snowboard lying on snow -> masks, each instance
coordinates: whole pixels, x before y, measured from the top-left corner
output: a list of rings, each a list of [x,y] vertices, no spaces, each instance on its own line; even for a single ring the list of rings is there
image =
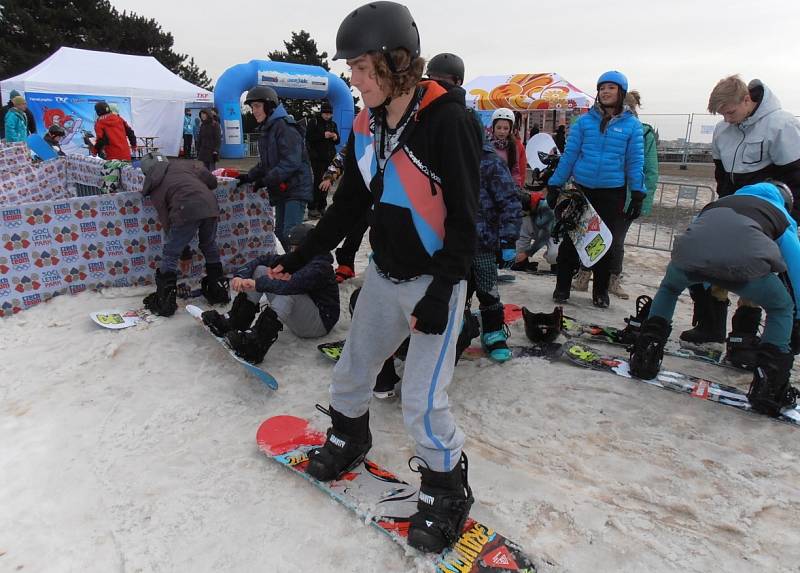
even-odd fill
[[[598,350],[576,341],[568,339],[565,343],[547,343],[524,346],[511,346],[514,358],[535,357],[545,358],[552,361],[563,360],[580,367],[611,373],[625,378],[638,380],[647,384],[681,393],[688,394],[692,397],[727,405],[746,411],[753,411],[745,392],[735,387],[710,381],[680,372],[664,369],[652,381],[635,378],[631,375],[628,361],[623,358],[605,354]],[[773,419],[800,427],[800,405],[783,409],[781,415]],[[480,356],[484,351],[477,347],[470,347],[465,351],[464,356]]]
[[[324,445],[326,434],[313,428],[305,419],[285,415],[270,418],[263,422],[257,431],[257,442],[260,449],[271,458],[311,482],[347,508],[406,548],[409,519],[416,511],[418,492],[417,488],[401,480],[391,472],[367,460],[337,480],[329,482],[319,482],[306,473],[309,450]],[[497,533],[491,528],[470,518],[466,523],[459,538],[452,548],[439,555],[430,555],[438,572],[522,572],[535,573],[536,569],[518,545]]]
[[[278,383],[276,379],[264,369],[250,363],[236,355],[234,351],[229,347],[225,339],[216,336],[202,321],[201,315],[204,311],[199,307],[192,305],[186,305],[186,311],[200,322],[203,327],[214,339],[226,349],[233,359],[240,363],[248,371],[269,387],[274,390],[278,389]]]

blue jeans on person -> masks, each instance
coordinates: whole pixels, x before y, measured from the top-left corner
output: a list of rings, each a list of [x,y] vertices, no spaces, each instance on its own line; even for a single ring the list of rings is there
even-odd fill
[[[784,352],[789,352],[789,345],[793,324],[794,303],[786,287],[777,275],[772,273],[744,283],[720,285],[763,308],[766,313],[766,320],[761,342],[772,344]],[[691,278],[687,273],[670,263],[653,301],[649,316],[658,316],[671,321],[679,295],[689,286],[704,281]]]
[[[203,253],[206,265],[220,262],[219,248],[216,244],[216,236],[218,217],[211,217],[186,223],[179,226],[172,226],[168,231],[162,253],[162,260],[160,266],[160,273],[173,272],[177,273],[179,258],[184,249],[191,241],[197,232],[199,236],[199,249]]]
[[[286,201],[277,201],[273,203],[275,210],[275,234],[283,246],[285,251],[289,252],[289,247],[286,242],[285,237],[292,228],[302,223],[304,219],[306,205],[306,201],[294,200],[288,200]]]

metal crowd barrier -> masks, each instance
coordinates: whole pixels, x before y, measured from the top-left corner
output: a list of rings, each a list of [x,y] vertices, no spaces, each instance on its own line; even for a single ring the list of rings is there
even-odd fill
[[[628,245],[668,252],[672,250],[674,238],[685,230],[696,215],[707,204],[716,199],[716,192],[708,185],[686,183],[668,180],[660,180],[655,194],[651,213],[634,221],[627,234],[625,244]]]

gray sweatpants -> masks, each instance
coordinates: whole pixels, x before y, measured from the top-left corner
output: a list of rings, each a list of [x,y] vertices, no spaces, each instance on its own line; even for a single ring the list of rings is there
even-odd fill
[[[426,274],[415,280],[397,284],[379,275],[374,263],[370,261],[342,355],[333,372],[333,382],[330,388],[331,406],[347,417],[358,417],[367,412],[376,378],[387,356],[391,356],[409,334],[410,341],[402,382],[402,408],[406,430],[416,442],[416,454],[426,461],[432,471],[443,472],[452,470],[460,459],[464,436],[450,411],[447,390],[454,370],[456,343],[462,322],[466,293],[466,280],[454,286],[449,305],[449,322],[443,335],[430,335],[412,331],[410,327],[411,313],[433,278]]]
[[[320,316],[318,308],[311,297],[307,294],[281,295],[267,292],[266,295],[270,305],[284,325],[298,338],[316,338],[324,336],[328,333]],[[247,293],[248,300],[258,305],[262,295],[259,290]],[[253,279],[257,279],[267,274],[267,266],[257,266],[253,274]]]

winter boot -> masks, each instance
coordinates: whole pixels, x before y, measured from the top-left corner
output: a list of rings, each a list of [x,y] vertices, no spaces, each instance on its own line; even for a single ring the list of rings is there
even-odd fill
[[[627,345],[633,345],[641,330],[642,323],[646,320],[649,314],[652,303],[652,298],[647,295],[640,295],[636,300],[636,314],[625,319],[626,327],[618,332],[617,338],[617,342]]]
[[[464,311],[463,323],[457,340],[456,349],[456,365],[465,350],[471,345],[473,339],[481,335],[481,331],[480,324],[476,316],[472,314],[468,303],[468,307]]]
[[[246,293],[241,292],[234,299],[231,309],[224,316],[215,310],[204,311],[201,316],[203,321],[209,328],[216,337],[224,337],[229,331],[234,330],[246,331],[251,325],[257,313],[259,308],[258,304],[251,302]]]
[[[507,346],[508,331],[503,319],[503,309],[502,305],[497,308],[481,311],[482,332],[481,341],[483,348],[490,359],[496,362],[504,362],[510,360],[512,356],[511,350]]]
[[[631,350],[630,359],[630,373],[637,378],[648,380],[655,378],[659,371],[663,357],[665,345],[671,331],[671,325],[662,317],[654,316],[649,318],[642,324],[641,331]]]
[[[307,473],[314,478],[323,482],[334,480],[361,463],[370,449],[372,444],[371,434],[369,428],[369,411],[357,418],[349,418],[338,412],[331,406],[328,411],[317,404],[318,409],[331,417],[332,425],[327,431],[327,438],[323,446],[310,451]]]
[[[570,294],[573,272],[574,269],[568,268],[563,265],[559,265],[558,271],[556,277],[556,286],[553,295],[553,300],[557,303],[561,303],[565,302],[570,298]]]
[[[680,339],[690,343],[700,344],[710,342],[721,343],[725,342],[728,300],[720,301],[713,297],[710,289],[706,289],[701,285],[693,285],[690,289],[690,294],[695,304],[692,322],[694,328],[680,333]]]
[[[739,306],[733,316],[731,322],[732,326],[726,342],[726,348],[727,360],[737,367],[751,369],[755,368],[757,352],[760,341],[758,334],[762,313],[760,308],[745,306]]]
[[[610,278],[609,287],[609,292],[619,298],[623,300],[628,300],[631,296],[623,289],[621,282],[621,275],[617,274],[612,274]]]
[[[143,299],[143,303],[146,308],[155,314],[162,316],[172,316],[177,309],[177,274],[173,272],[162,273],[157,269],[155,278],[157,290]]]
[[[401,379],[396,373],[394,365],[394,359],[393,357],[386,360],[376,379],[376,383],[373,390],[373,396],[378,399],[386,399],[393,398],[397,395],[396,386]]]
[[[572,288],[577,291],[587,292],[590,280],[592,275],[592,271],[588,269],[581,268],[575,276],[572,283]]]
[[[756,366],[752,383],[747,395],[753,410],[770,416],[777,417],[783,408],[794,406],[799,392],[790,383],[790,373],[793,362],[793,355],[789,353],[784,353],[772,344],[761,344],[756,354]]]
[[[411,469],[421,474],[421,483],[416,513],[411,516],[408,537],[409,545],[423,552],[438,553],[451,546],[459,537],[474,500],[468,481],[468,457],[463,453],[455,468],[448,472],[434,472],[426,466],[419,465],[415,468],[410,465],[413,460],[422,460],[416,456],[408,462]]]
[[[277,339],[279,331],[283,330],[283,325],[272,308],[266,306],[250,330],[231,330],[224,335],[229,347],[234,350],[236,355],[253,364],[260,364],[269,349]]]
[[[219,262],[215,263],[206,263],[206,276],[201,279],[201,288],[203,295],[211,305],[220,304],[227,304],[230,300],[228,279],[224,277],[222,264]]]

